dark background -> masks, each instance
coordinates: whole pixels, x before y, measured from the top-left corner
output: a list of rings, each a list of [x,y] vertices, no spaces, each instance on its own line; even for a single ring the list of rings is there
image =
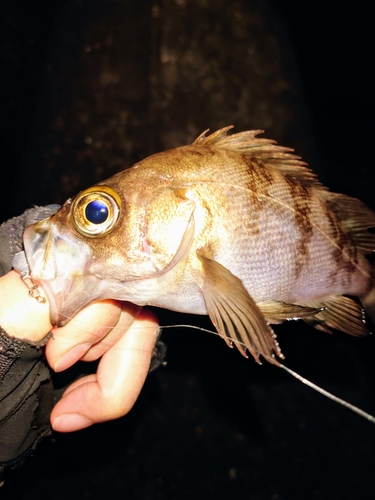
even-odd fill
[[[373,30],[371,13],[362,0],[345,7],[343,2],[295,1],[123,0],[3,0],[0,13],[1,123],[0,135],[3,170],[3,198],[0,216],[3,221],[34,204],[63,202],[67,197],[154,152],[189,142],[205,129],[234,124],[237,131],[251,128],[266,129],[266,135],[296,149],[332,190],[356,196],[374,208],[373,191],[375,173],[372,150],[374,131]],[[191,330],[165,330],[162,335],[168,346],[167,366],[150,375],[140,398],[132,412],[123,419],[70,435],[55,435],[53,441],[40,447],[35,457],[11,477],[0,491],[1,498],[48,499],[99,499],[103,498],[156,499],[244,499],[269,500],[374,498],[375,426],[320,396],[272,366],[258,366],[231,350],[217,337]],[[334,393],[375,414],[374,339],[356,339],[337,333],[329,337],[297,322],[276,329],[288,366]],[[161,325],[186,322],[210,326],[204,318],[185,317],[160,311]]]

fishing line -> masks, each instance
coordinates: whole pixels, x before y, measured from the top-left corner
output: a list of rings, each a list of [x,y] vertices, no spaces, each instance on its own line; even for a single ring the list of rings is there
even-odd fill
[[[331,400],[345,407],[369,421],[375,424],[375,417],[354,405],[342,399],[317,385],[307,379],[291,369],[277,361],[276,366],[282,369],[302,383],[307,386]],[[172,328],[181,328],[194,329],[219,336],[218,332],[194,325],[184,324],[177,324],[173,325],[160,325],[160,330]],[[116,327],[107,326],[109,331]],[[271,364],[275,364],[276,359],[272,359],[272,363],[270,359]],[[246,348],[246,346],[243,342],[237,341],[242,345]],[[81,331],[86,331],[83,327]],[[266,360],[267,360],[267,356],[263,356]],[[76,327],[79,327],[77,323]],[[123,328],[129,328],[128,326]]]
[[[282,369],[302,383],[307,386],[331,400],[343,406],[356,413],[367,420],[375,424],[375,417],[354,405],[342,399],[317,385],[307,379],[291,369],[284,365],[278,362],[276,366]],[[188,328],[195,329],[210,333],[215,335],[219,335],[218,332],[203,328],[192,325],[181,324],[179,325],[173,325],[161,326],[160,329],[169,328]],[[243,343],[239,342],[245,347],[247,346]],[[267,359],[267,356],[262,356],[266,359]]]
[[[372,423],[375,423],[375,417],[352,404],[338,397],[324,389],[318,386],[312,382],[298,374],[298,373],[290,369],[283,364],[279,364],[280,369],[281,368],[301,382],[324,396],[356,413]]]

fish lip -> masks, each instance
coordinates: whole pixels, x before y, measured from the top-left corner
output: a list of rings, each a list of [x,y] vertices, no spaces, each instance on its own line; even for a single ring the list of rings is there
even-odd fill
[[[58,302],[51,288],[51,284],[47,281],[43,281],[37,280],[34,277],[33,279],[38,286],[42,288],[44,294],[48,300],[50,312],[50,321],[53,326],[63,326],[68,319],[64,321],[62,315],[60,315],[59,310]]]
[[[87,288],[86,280],[83,274],[91,255],[91,251],[88,245],[60,227],[54,220],[53,216],[28,227],[24,232],[23,239],[25,254],[30,270],[30,275],[37,285],[41,287],[49,302],[51,324],[59,326],[63,325],[90,301],[84,292]]]
[[[50,320],[52,325],[57,324],[59,313],[58,315],[57,303],[48,283],[46,280],[39,279],[38,272],[36,272],[37,264],[41,258],[41,253],[44,238],[39,236],[43,234],[35,229],[38,224],[40,228],[44,228],[45,232],[48,232],[49,223],[50,223],[49,219],[45,219],[26,228],[23,235],[23,243],[25,255],[29,268],[30,275],[38,287],[42,288],[44,295],[48,298],[50,313]]]

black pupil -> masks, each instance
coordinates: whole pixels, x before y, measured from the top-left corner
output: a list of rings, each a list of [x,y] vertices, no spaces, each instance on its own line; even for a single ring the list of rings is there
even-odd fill
[[[88,221],[94,224],[100,224],[106,221],[108,217],[108,207],[103,201],[97,200],[88,203],[85,210],[85,214]]]

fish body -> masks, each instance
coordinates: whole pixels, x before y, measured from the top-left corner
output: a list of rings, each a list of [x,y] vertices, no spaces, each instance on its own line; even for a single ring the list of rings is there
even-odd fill
[[[375,250],[375,235],[367,230],[375,225],[375,213],[358,200],[328,191],[292,150],[278,146],[273,141],[256,137],[261,131],[251,131],[228,135],[229,126],[208,136],[204,132],[192,144],[155,154],[68,200],[56,215],[27,229],[24,236],[25,250],[33,278],[41,283],[51,303],[53,323],[61,324],[87,304],[98,299],[113,298],[132,302],[141,306],[152,305],[182,312],[209,315],[220,335],[229,343],[234,343],[244,355],[246,347],[258,362],[260,354],[273,363],[282,355],[270,325],[292,318],[300,318],[322,330],[338,329],[354,335],[367,334],[362,306],[350,297],[358,298],[373,318],[375,307],[373,269],[365,255]]]

